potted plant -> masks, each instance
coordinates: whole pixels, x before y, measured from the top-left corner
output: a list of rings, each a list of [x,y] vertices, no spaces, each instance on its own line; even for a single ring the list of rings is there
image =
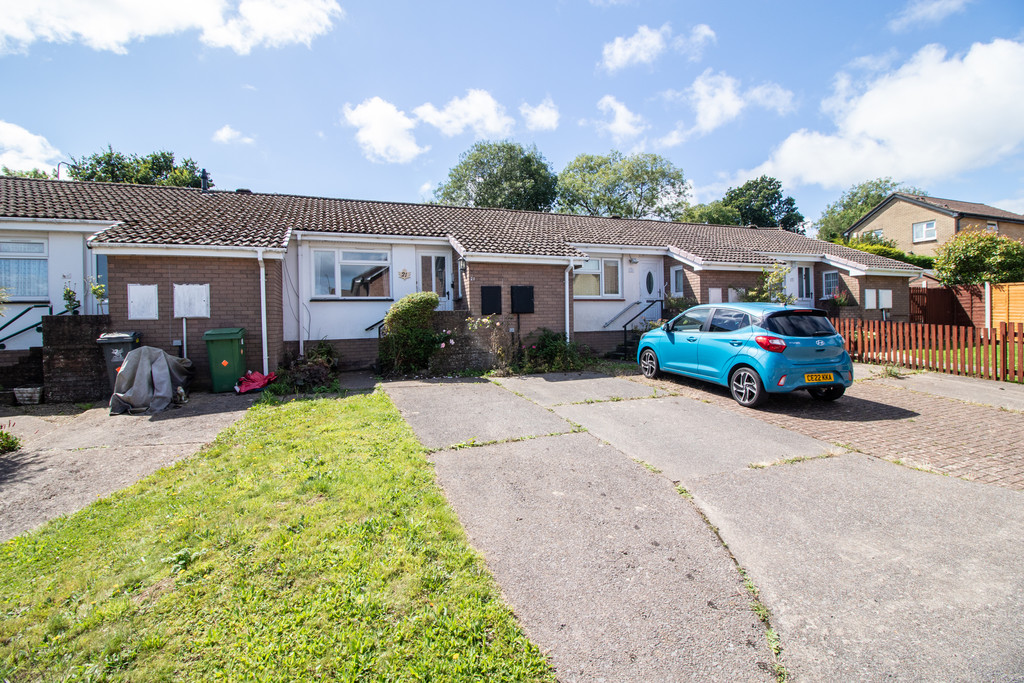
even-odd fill
[[[75,291],[71,286],[70,281],[66,281],[64,286],[63,297],[65,304],[65,310],[74,315],[78,315],[81,304]]]

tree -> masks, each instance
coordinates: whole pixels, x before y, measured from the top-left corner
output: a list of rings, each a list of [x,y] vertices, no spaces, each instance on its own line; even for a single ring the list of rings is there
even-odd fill
[[[768,302],[788,304],[795,304],[795,296],[785,293],[785,279],[792,270],[781,263],[776,263],[771,270],[763,268],[759,276],[757,285],[753,288],[742,293],[741,300],[749,302]]]
[[[179,164],[175,164],[175,155],[168,151],[158,151],[142,157],[134,154],[128,155],[115,151],[108,144],[108,150],[79,158],[71,157],[72,164],[69,168],[69,175],[76,180],[99,181],[105,182],[201,188],[202,184],[199,166],[191,158],[186,158]],[[208,185],[213,186],[212,180]]]
[[[783,197],[781,182],[774,177],[762,176],[736,188],[729,188],[721,202],[738,210],[741,218],[741,224],[765,227],[781,227],[790,231],[803,234],[803,230],[800,226],[804,219],[803,215],[797,210],[795,200],[790,196]]]
[[[740,212],[736,207],[725,205],[720,199],[706,204],[698,204],[689,206],[679,215],[673,218],[679,221],[690,223],[718,225],[738,225],[742,224]]]
[[[653,218],[668,219],[682,212],[687,205],[689,190],[682,170],[660,155],[646,153],[638,153],[626,157],[614,150],[607,155],[581,154],[568,164],[558,178],[558,206],[560,212],[601,216],[618,216],[630,218]]]
[[[959,233],[939,248],[935,261],[936,278],[945,286],[963,286],[978,285],[985,282],[996,283],[1024,281],[1024,243],[993,233],[971,230]]]
[[[38,168],[34,168],[27,171],[15,170],[5,165],[0,167],[0,175],[13,177],[17,177],[37,179],[48,179],[51,177],[49,173]],[[56,174],[54,171],[54,177]]]
[[[904,185],[888,176],[865,181],[852,186],[841,195],[837,200],[826,207],[816,223],[818,239],[836,242],[843,242],[843,232],[894,192],[922,195],[928,194],[920,189]]]
[[[448,179],[439,185],[434,194],[435,200],[441,203],[463,206],[491,207],[549,212],[556,198],[556,176],[535,146],[524,148],[521,144],[507,140],[496,142],[478,142],[460,156],[458,164],[449,171]]]

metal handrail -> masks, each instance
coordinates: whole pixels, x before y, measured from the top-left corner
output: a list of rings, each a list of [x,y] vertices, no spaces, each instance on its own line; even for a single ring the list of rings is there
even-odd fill
[[[0,327],[0,331],[5,329],[28,312],[37,308],[49,308],[49,312],[52,316],[52,304],[31,304]],[[10,334],[0,339],[0,350],[6,349],[6,341],[23,333],[32,330],[41,331],[41,324],[37,322]]]
[[[631,308],[641,303],[642,301],[638,300],[634,302],[629,304],[604,324],[603,328],[609,327],[614,321],[620,317],[625,313]]]
[[[650,301],[646,307],[644,308],[623,325],[623,359],[626,360],[626,348],[628,344],[628,328],[631,323],[642,315],[654,305],[659,305],[659,319],[660,317],[662,301],[663,300],[658,299]]]
[[[385,319],[382,319],[378,321],[365,328],[364,331],[369,331],[375,328],[379,328],[385,321]]]

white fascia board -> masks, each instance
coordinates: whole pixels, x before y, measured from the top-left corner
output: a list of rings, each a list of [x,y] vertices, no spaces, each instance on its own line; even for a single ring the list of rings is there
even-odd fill
[[[779,261],[823,262],[828,260],[829,256],[822,254],[797,253],[785,252],[774,252],[758,250],[752,250],[757,254],[773,258]]]
[[[668,247],[636,246],[613,244],[602,244],[569,242],[568,245],[583,252],[650,255],[660,256],[664,256],[668,254]]]
[[[99,243],[90,243],[89,247],[94,253],[107,255],[184,257],[237,258],[256,258],[261,251],[264,259],[279,260],[284,258],[286,250],[279,248],[233,247],[212,245],[206,246],[154,245]]]
[[[448,235],[448,241],[453,250],[457,253],[459,257],[464,257],[467,252],[466,248],[452,235]]]
[[[414,244],[436,246],[450,246],[450,242],[447,236],[443,237],[436,237],[397,235],[346,233],[331,233],[315,231],[293,231],[293,235],[300,236],[304,242],[314,242],[319,241],[326,242],[359,243]]]
[[[766,268],[771,267],[771,264],[761,264],[741,262],[712,262],[703,264],[700,268],[695,268],[695,270],[728,271],[746,271],[759,272]]]
[[[473,252],[466,252],[461,256],[469,263],[501,263],[547,265],[568,265],[573,262],[583,260],[582,257],[516,254]]]
[[[695,255],[673,246],[668,246],[668,254],[670,258],[690,266],[696,271],[703,269],[704,261]]]
[[[864,270],[863,274],[869,276],[892,277],[902,277],[910,279],[913,279],[922,275],[924,271],[910,271],[883,269],[873,269],[869,268]]]
[[[0,217],[0,229],[27,230],[38,231],[61,232],[97,233],[116,225],[121,221],[70,219],[33,218],[10,217]],[[7,223],[18,224],[11,226],[4,225]]]

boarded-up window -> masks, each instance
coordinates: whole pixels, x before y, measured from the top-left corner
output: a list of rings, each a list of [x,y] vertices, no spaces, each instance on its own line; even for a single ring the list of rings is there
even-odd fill
[[[128,284],[128,320],[159,320],[158,309],[158,285]]]
[[[723,303],[723,292],[722,288],[709,288],[708,293],[708,303]]]
[[[173,284],[173,292],[174,318],[210,318],[210,284]]]

